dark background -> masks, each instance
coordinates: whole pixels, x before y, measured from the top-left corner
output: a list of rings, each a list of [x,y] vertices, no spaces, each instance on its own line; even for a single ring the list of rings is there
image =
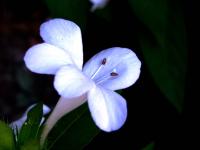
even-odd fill
[[[184,105],[183,111],[180,115],[176,110],[161,92],[155,83],[149,71],[145,62],[136,37],[135,35],[140,34],[136,29],[143,28],[143,24],[136,17],[133,19],[134,15],[131,11],[130,7],[126,1],[116,0],[112,2],[112,11],[113,13],[111,22],[106,22],[96,15],[88,11],[88,17],[86,29],[83,33],[84,57],[85,61],[98,52],[106,48],[117,46],[126,47],[133,49],[140,59],[142,63],[142,68],[139,80],[131,87],[123,91],[122,94],[126,99],[128,104],[128,118],[125,124],[119,131],[111,133],[106,133],[102,132],[92,140],[90,144],[86,146],[86,149],[106,149],[110,148],[131,149],[141,149],[149,143],[153,142],[157,143],[155,149],[192,149],[196,142],[190,142],[195,132],[191,125],[193,122],[191,116],[196,113],[197,108],[193,108],[194,97],[192,83],[194,81],[191,77],[195,71],[189,66],[193,60],[189,59],[187,75]],[[1,120],[9,122],[19,117],[30,104],[40,101],[42,101],[49,106],[53,107],[59,97],[52,86],[53,76],[40,75],[32,73],[25,68],[23,58],[24,54],[31,45],[42,42],[38,32],[40,24],[51,17],[49,10],[43,1],[37,0],[23,0],[19,1],[5,0],[1,0],[0,3],[0,89],[0,112]],[[185,26],[186,25],[188,52],[190,57],[192,55],[195,41],[192,40],[194,35],[196,35],[195,20],[193,20],[193,15],[196,14],[192,1],[186,1],[184,4]]]

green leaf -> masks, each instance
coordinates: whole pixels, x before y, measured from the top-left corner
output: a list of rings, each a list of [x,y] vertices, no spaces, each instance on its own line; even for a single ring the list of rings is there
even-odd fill
[[[23,145],[30,141],[38,139],[38,135],[40,127],[40,123],[42,118],[43,110],[42,111],[43,104],[41,103],[39,103],[31,109],[28,113],[27,115],[27,119],[23,125],[19,134],[18,139],[18,145]]]
[[[75,22],[76,23],[80,26],[81,26],[81,30],[82,29],[86,26],[87,12],[89,9],[89,4],[88,0],[45,0],[47,5],[49,9],[52,14],[53,17],[60,17],[68,19]]]
[[[31,140],[29,141],[23,145],[20,149],[21,150],[40,150],[40,142],[37,140]]]
[[[3,150],[14,150],[14,139],[13,135],[12,130],[7,124],[1,121],[0,122],[0,149]]]
[[[155,143],[153,142],[149,144],[144,148],[141,150],[154,150],[155,148]]]
[[[77,149],[81,149],[91,141],[100,131],[95,125],[91,118],[90,111],[89,113],[87,104],[85,104],[82,106],[70,113],[61,118],[53,129],[50,133],[47,140],[47,149],[55,150],[59,149],[60,150],[64,150],[69,149],[67,150]]]
[[[136,16],[141,20],[144,25],[139,34],[140,43],[144,56],[144,58],[153,77],[156,83],[167,98],[177,109],[180,113],[182,111],[184,98],[185,82],[187,58],[186,41],[185,29],[183,16],[182,5],[182,1],[158,0],[129,0],[130,3]]]

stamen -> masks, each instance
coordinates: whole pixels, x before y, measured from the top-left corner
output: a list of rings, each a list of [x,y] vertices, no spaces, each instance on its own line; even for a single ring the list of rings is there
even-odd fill
[[[103,58],[103,59],[100,66],[96,71],[91,77],[92,80],[96,75],[106,63],[107,62],[106,58]]]
[[[107,60],[106,59],[105,57],[102,61],[102,65],[105,65]]]
[[[110,75],[113,76],[118,76],[118,73],[114,72],[111,72]]]
[[[97,85],[111,78],[111,76],[105,75],[100,78],[96,80],[95,81]]]
[[[110,73],[110,77],[108,74],[103,76],[95,81],[97,85],[98,84],[99,84],[107,80],[114,78],[119,75],[119,74],[115,72],[115,68],[113,71],[113,72]]]

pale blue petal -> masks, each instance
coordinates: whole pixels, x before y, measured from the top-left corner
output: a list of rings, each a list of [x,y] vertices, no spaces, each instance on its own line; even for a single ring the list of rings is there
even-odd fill
[[[47,115],[51,110],[47,105],[43,104],[43,115]]]
[[[56,74],[54,82],[54,86],[57,91],[61,96],[69,99],[75,97],[77,97],[85,93],[92,88],[93,84],[94,84],[93,81],[88,78],[77,68],[73,65],[69,65],[62,67]]]
[[[51,110],[47,105],[43,104],[43,115],[44,115],[48,114]],[[38,104],[35,104],[37,103],[33,104],[30,106],[28,108],[25,112],[23,116],[26,116],[29,111],[35,106]]]
[[[44,74],[55,74],[58,69],[62,66],[69,64],[73,64],[73,62],[69,55],[64,51],[63,50],[52,45],[46,43],[42,43],[34,46],[29,49],[28,50],[25,55],[24,58],[25,63],[28,69],[30,69],[32,72]]]
[[[101,87],[96,87],[94,88],[88,92],[88,103],[91,114],[94,121],[99,128],[104,131],[109,132],[117,130],[122,127],[123,123],[124,124],[127,117],[127,107],[125,99],[121,96],[115,92]]]
[[[134,84],[139,77],[140,74],[141,62],[133,51],[127,48],[114,47],[102,51],[94,56],[84,65],[83,72],[90,77],[92,77],[96,84],[100,85],[106,88],[113,90],[117,90],[121,89],[126,88]],[[112,71],[113,72],[119,74],[116,76],[111,76]],[[102,61],[106,58],[106,61],[104,65],[102,65]],[[99,70],[98,73],[94,73],[98,70]],[[101,69],[98,68],[101,67]],[[92,75],[96,74],[95,75],[95,76]]]
[[[82,40],[80,28],[74,23],[70,21],[62,19],[52,19],[42,24],[40,28],[40,34],[44,41],[47,43],[54,45],[63,49],[70,55],[77,66],[80,70],[82,68],[83,60],[83,55]]]
[[[93,4],[92,5],[91,11],[95,11],[96,9],[100,9],[105,7],[109,0],[91,0],[89,1]]]

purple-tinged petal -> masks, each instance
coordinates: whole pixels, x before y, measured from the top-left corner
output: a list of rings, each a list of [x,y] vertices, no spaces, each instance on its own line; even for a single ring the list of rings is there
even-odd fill
[[[92,78],[95,82],[97,84],[109,89],[113,90],[117,90],[121,89],[126,88],[134,84],[139,77],[140,73],[141,62],[133,51],[127,48],[114,47],[102,51],[94,56],[84,65],[83,72],[88,76]]]
[[[68,20],[60,19],[52,19],[44,23],[40,26],[40,34],[43,39],[45,42],[56,46],[65,50],[71,57],[79,69],[83,68],[82,67],[83,61],[83,55],[82,40],[80,28],[73,22]]]
[[[69,64],[73,64],[73,62],[69,55],[61,49],[54,46],[46,43],[42,43],[29,48],[24,57],[24,60],[27,67],[29,69],[33,72],[37,73],[46,74],[55,74],[58,69],[62,66]]]
[[[102,130],[109,132],[117,130],[122,127],[123,123],[124,124],[127,117],[127,107],[125,99],[121,96],[115,92],[107,89],[105,89],[99,86],[100,87],[95,87],[91,90],[88,93],[88,103],[91,114],[93,119],[98,127]]]
[[[91,80],[82,73],[81,70],[80,70],[73,65],[68,65],[63,67],[62,67],[56,74],[54,82],[54,86],[57,91],[62,97],[69,98],[77,97],[85,93],[89,90],[91,89],[94,84],[92,80]]]

